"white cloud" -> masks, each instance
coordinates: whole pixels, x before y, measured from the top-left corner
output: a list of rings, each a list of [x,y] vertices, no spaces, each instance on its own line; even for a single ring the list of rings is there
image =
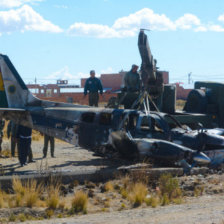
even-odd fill
[[[69,84],[80,84],[80,79],[83,78],[88,78],[89,76],[89,74],[81,73],[81,72],[77,74],[74,75],[70,73],[69,68],[70,67],[66,66],[65,67],[57,71],[46,77],[44,78],[47,80],[52,80],[52,83],[56,83],[56,80],[68,80],[69,82]],[[49,81],[48,82],[49,84]]]
[[[0,33],[9,33],[17,31],[22,31],[20,32],[29,31],[36,31],[49,32],[58,33],[63,31],[61,28],[44,19],[41,15],[34,11],[30,6],[26,5],[25,5],[20,8],[15,10],[4,11],[0,11]]]
[[[224,27],[222,27],[219,25],[208,25],[208,29],[209,31],[220,32],[224,32]]]
[[[167,30],[175,30],[175,25],[166,15],[162,14],[157,14],[153,12],[154,11],[148,8],[145,8],[141,10],[129,15],[130,16],[120,18],[115,21],[113,27],[115,29],[122,29],[124,30],[146,28],[144,29],[158,30],[162,31]]]
[[[195,28],[194,31],[197,32],[204,32],[208,31],[208,28],[204,26],[199,26]]]
[[[10,8],[19,7],[25,4],[32,3],[40,2],[44,0],[0,0],[0,7],[3,8]]]
[[[187,30],[191,30],[197,32],[213,31],[214,32],[223,32],[223,28],[218,25],[211,25],[211,21],[206,24],[202,24],[199,18],[195,15],[187,13],[173,21],[164,14],[159,14],[155,13],[152,9],[146,8],[142,9],[125,17],[118,18],[111,27],[107,25],[97,24],[88,24],[81,22],[79,23],[77,22],[70,26],[68,30],[68,35],[79,36],[83,36],[99,38],[120,38],[136,36],[140,28],[142,28],[159,31],[164,31]],[[224,14],[218,17],[218,21],[224,21]]]
[[[219,21],[224,22],[224,14],[223,14],[219,16],[218,19]]]
[[[181,17],[175,21],[175,23],[176,27],[184,30],[186,29],[190,29],[194,26],[200,26],[201,24],[201,23],[197,16],[196,16],[192,14],[183,14],[185,15]]]
[[[76,24],[71,25],[68,31],[68,32],[70,35],[79,36],[87,36],[101,38],[119,37],[119,36],[118,32],[108,26],[96,24],[74,23]]]

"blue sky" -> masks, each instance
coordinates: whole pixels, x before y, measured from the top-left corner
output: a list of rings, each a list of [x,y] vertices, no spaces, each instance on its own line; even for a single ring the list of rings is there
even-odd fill
[[[169,70],[171,82],[182,82],[187,83],[187,74],[192,72],[192,81],[201,80],[224,81],[224,1],[219,0],[118,0],[12,0],[0,0],[0,52],[8,55],[26,83],[34,83],[35,77],[38,83],[55,83],[57,79],[69,79],[69,83],[79,83],[80,77],[88,77],[90,69],[95,69],[97,74],[106,73],[116,73],[122,70],[129,70],[133,63],[140,65],[141,61],[137,46],[138,32],[140,28],[147,28],[152,31],[147,32],[152,53],[157,60],[157,64],[161,70]]]

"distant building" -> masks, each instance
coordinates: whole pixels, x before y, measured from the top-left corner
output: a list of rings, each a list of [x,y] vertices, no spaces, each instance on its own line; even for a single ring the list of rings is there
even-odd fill
[[[121,71],[123,72],[108,74],[101,74],[101,76],[99,78],[101,81],[104,88],[108,89],[115,90],[119,89],[124,86],[124,77],[126,73],[125,71]],[[159,71],[163,73],[164,84],[168,84],[169,82],[169,72],[165,71]],[[81,81],[81,87],[84,88],[85,83],[87,79],[88,78],[82,78]]]
[[[29,89],[33,94],[39,98],[56,101],[83,104],[88,104],[88,98],[83,99],[83,95],[84,87],[86,79],[82,78],[81,81],[81,88],[77,85],[69,85],[67,80],[57,80],[57,84],[49,84],[45,85],[33,84],[29,84],[27,85]],[[116,96],[116,90],[120,90],[124,85],[124,77],[126,72],[122,71],[118,73],[106,74],[101,74],[100,79],[104,88],[105,95],[105,99],[107,102],[111,96]],[[192,89],[184,89],[179,83],[175,83],[177,91],[177,99],[186,99],[188,94]],[[164,84],[169,84],[169,72],[165,71],[160,71],[163,75]],[[102,101],[101,97],[99,101]]]

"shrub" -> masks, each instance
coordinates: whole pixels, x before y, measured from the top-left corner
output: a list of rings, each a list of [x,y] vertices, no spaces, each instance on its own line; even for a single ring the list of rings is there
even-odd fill
[[[163,174],[159,179],[159,186],[161,193],[162,198],[165,194],[166,194],[169,200],[172,201],[173,201],[174,198],[178,198],[182,196],[182,193],[177,179],[172,177],[171,174]]]
[[[18,219],[22,222],[26,221],[27,218],[24,213],[20,213],[22,214],[19,214]]]

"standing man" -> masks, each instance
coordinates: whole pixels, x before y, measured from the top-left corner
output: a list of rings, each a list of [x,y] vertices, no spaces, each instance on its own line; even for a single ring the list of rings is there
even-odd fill
[[[17,133],[18,125],[17,125],[12,121],[11,120],[8,124],[7,129],[7,136],[9,139],[11,133],[11,156],[14,157],[15,157],[15,153],[16,145],[18,148],[17,143]]]
[[[21,125],[19,125],[17,131],[18,150],[19,157],[19,161],[22,167],[27,164],[27,158],[29,153],[31,149],[31,141],[32,129],[27,127],[25,127]]]
[[[2,144],[3,135],[3,131],[5,124],[5,120],[1,119],[0,122],[0,154],[1,156],[2,146],[1,147]]]
[[[88,91],[89,93],[89,106],[93,106],[98,107],[99,96],[99,92],[98,94],[99,90],[101,95],[103,94],[103,88],[101,82],[98,78],[95,77],[95,72],[96,71],[92,70],[90,72],[90,78],[87,79],[85,84],[84,91],[84,97],[86,97]]]
[[[55,144],[54,139],[54,137],[44,134],[44,143],[43,154],[43,158],[46,158],[47,154],[48,146],[48,142],[50,142],[51,157],[53,158],[55,157],[54,154],[54,144],[55,146],[54,142]]]
[[[138,66],[134,64],[133,63],[131,70],[125,74],[124,81],[125,86],[124,91],[125,89],[126,93],[124,100],[121,102],[124,104],[124,108],[127,109],[132,109],[134,103],[137,99],[139,96],[139,95],[141,88],[140,76],[138,72],[137,73],[138,67]]]
[[[133,63],[132,68],[130,71],[126,73],[124,79],[125,87],[128,93],[129,92],[139,92],[141,87],[140,82],[140,76],[138,72],[137,73],[138,67],[138,66],[134,64]]]

